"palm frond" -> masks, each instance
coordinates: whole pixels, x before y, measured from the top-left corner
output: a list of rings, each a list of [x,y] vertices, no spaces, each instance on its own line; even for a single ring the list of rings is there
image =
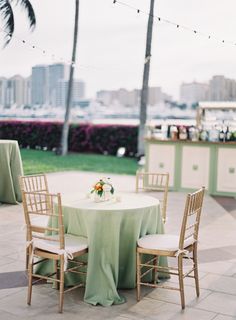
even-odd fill
[[[4,47],[5,46],[10,42],[12,34],[13,34],[15,25],[14,20],[14,14],[11,3],[15,1],[13,0],[0,0],[0,14],[3,18],[4,24],[5,22],[4,28],[4,32],[6,32],[5,41]],[[30,26],[30,28],[34,28],[36,24],[36,19],[33,7],[29,0],[16,0],[16,4],[19,4],[26,11],[28,18]]]
[[[17,4],[21,5],[23,8],[24,9],[26,10],[28,17],[30,25],[30,28],[34,28],[36,25],[36,18],[33,7],[30,1],[28,0],[17,0]]]
[[[5,23],[4,28],[5,33],[6,31],[5,41],[5,45],[6,45],[10,42],[11,38],[12,33],[13,35],[14,29],[14,15],[10,2],[7,0],[0,0],[0,13],[2,16]]]

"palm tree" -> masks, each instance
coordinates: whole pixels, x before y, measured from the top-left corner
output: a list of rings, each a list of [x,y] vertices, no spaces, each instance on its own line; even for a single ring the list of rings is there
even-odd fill
[[[36,19],[33,7],[29,0],[11,0],[13,1],[5,0],[0,0],[0,14],[3,18],[4,23],[5,21],[4,30],[5,34],[6,32],[5,42],[5,46],[9,43],[12,37],[15,28],[14,13],[12,5],[15,1],[15,3],[21,5],[24,10],[26,11],[31,29],[35,27],[36,23]]]
[[[68,151],[68,143],[69,129],[69,125],[71,109],[71,104],[73,89],[73,82],[74,70],[76,58],[77,41],[78,35],[79,14],[79,0],[75,0],[75,11],[74,30],[73,43],[72,56],[70,68],[70,72],[68,88],[66,104],[66,108],[65,117],[62,130],[61,143],[59,153],[62,155],[66,155]]]
[[[145,127],[147,115],[148,90],[149,76],[150,65],[151,53],[152,35],[153,25],[153,18],[154,6],[155,0],[150,0],[150,7],[148,23],[146,39],[146,46],[145,59],[143,76],[143,80],[141,93],[140,114],[140,121],[138,135],[138,155],[140,155],[144,154],[144,141]]]

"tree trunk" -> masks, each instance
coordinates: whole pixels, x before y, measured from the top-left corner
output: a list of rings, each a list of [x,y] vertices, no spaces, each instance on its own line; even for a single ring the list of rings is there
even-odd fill
[[[75,0],[75,12],[74,29],[73,46],[71,63],[70,68],[70,72],[69,79],[67,96],[66,105],[65,119],[64,120],[61,138],[60,154],[62,155],[66,155],[68,151],[69,126],[70,122],[71,105],[73,90],[73,82],[74,70],[76,58],[77,40],[78,36],[79,12],[79,0]]]
[[[146,46],[145,59],[143,76],[143,80],[141,93],[140,112],[140,120],[138,136],[138,155],[140,155],[144,154],[144,141],[145,127],[147,115],[148,92],[149,74],[150,67],[151,51],[152,38],[153,22],[153,18],[154,6],[155,0],[150,0],[150,7],[148,23],[146,39]]]

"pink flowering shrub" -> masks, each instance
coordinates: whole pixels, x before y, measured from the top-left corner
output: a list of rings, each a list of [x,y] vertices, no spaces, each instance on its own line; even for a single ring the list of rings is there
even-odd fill
[[[133,157],[137,151],[137,136],[138,130],[137,126],[127,125],[104,125],[82,124],[71,124],[69,134],[69,151],[74,152],[94,153],[115,155],[119,147],[125,147],[126,151],[125,155]],[[62,124],[61,122],[21,121],[4,120],[0,122],[0,139],[9,139],[18,140],[19,145],[23,148],[41,149],[48,150],[55,150],[59,147],[60,143]]]

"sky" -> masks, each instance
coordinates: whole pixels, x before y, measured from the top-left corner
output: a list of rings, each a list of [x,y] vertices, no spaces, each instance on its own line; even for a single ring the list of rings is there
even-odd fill
[[[154,86],[161,86],[163,91],[178,99],[179,95],[179,87],[182,82],[208,82],[213,75],[224,75],[229,78],[236,78],[236,45],[224,43],[220,40],[236,42],[236,21],[235,17],[236,0],[155,0],[155,15],[212,36],[210,39],[168,24],[155,22],[153,30],[152,52],[149,85]],[[130,90],[141,87],[144,61],[147,23],[148,16],[140,13],[118,4],[113,4],[113,0],[80,0],[80,13],[78,47],[78,55],[75,73],[76,78],[84,80],[86,84],[86,92],[88,97],[95,96],[96,91],[125,88]],[[15,33],[11,42],[6,48],[0,48],[0,76],[10,77],[16,74],[27,76],[31,75],[31,66],[38,64],[49,64],[64,61],[69,61],[71,57],[73,34],[74,10],[75,0],[30,0],[36,12],[37,24],[36,28],[33,32],[29,31],[25,13],[16,6],[15,15],[16,22]],[[138,8],[145,12],[149,11],[149,0],[121,0],[122,2]],[[21,39],[46,51],[46,55],[39,50],[22,43]],[[0,31],[0,40],[3,44],[2,33]]]

